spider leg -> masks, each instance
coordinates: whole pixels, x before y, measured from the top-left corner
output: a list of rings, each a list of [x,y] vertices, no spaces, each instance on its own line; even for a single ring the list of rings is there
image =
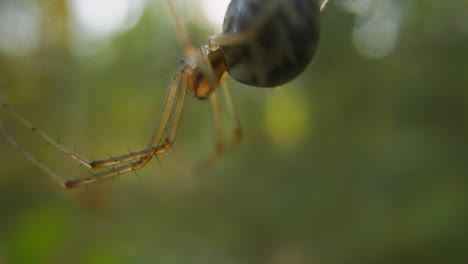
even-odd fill
[[[156,130],[155,137],[153,137],[152,142],[160,142],[160,137],[158,141],[159,131],[165,131],[170,119],[171,125],[167,139],[161,144],[155,147],[151,146],[144,150],[133,153],[138,155],[138,160],[118,167],[113,169],[96,174],[87,177],[74,180],[65,181],[65,187],[72,188],[122,174],[131,171],[135,171],[140,169],[146,165],[151,160],[153,156],[158,155],[166,151],[173,143],[176,137],[185,101],[186,91],[186,77],[184,73],[181,73],[177,78],[177,98],[175,103],[168,102],[161,113],[161,117]],[[165,113],[167,109],[172,110],[169,115]],[[169,90],[169,94],[168,98],[171,98]]]
[[[174,142],[185,100],[186,90],[186,75],[182,70],[173,77],[165,100],[164,105],[157,128],[152,138],[150,146],[146,149],[112,158],[90,162],[70,150],[50,137],[20,115],[6,103],[2,102],[3,107],[17,119],[21,123],[32,130],[52,146],[60,150],[87,167],[92,169],[105,167],[128,162],[135,161],[133,162],[86,177],[73,180],[65,180],[53,172],[26,150],[0,125],[0,131],[10,144],[21,152],[30,161],[62,186],[68,188],[72,188],[121,174],[130,171],[138,170],[147,164],[153,156],[165,152]],[[165,129],[171,122],[171,129],[167,138],[162,144],[161,142]]]
[[[233,128],[231,141],[230,146],[231,148],[234,147],[240,143],[242,136],[242,131],[239,119],[235,105],[232,96],[231,90],[229,86],[226,81],[222,81],[222,87],[226,104]]]
[[[175,130],[177,130],[178,123],[180,120],[180,116],[185,98],[186,93],[187,81],[186,74],[183,69],[173,78],[171,87],[169,91],[165,100],[164,106],[160,114],[159,121],[153,134],[152,138],[149,143],[150,149],[159,145],[166,131],[166,129],[172,117],[172,125],[176,124]],[[172,134],[176,132],[171,130],[169,134],[169,138],[174,137],[176,136]]]
[[[2,102],[2,106],[14,117],[22,124],[26,127],[30,129],[35,133],[37,134],[47,142],[58,149],[67,154],[72,158],[76,160],[85,166],[89,168],[93,168],[90,162],[86,159],[82,157],[75,153],[46,134],[37,127],[23,117],[15,110],[11,107],[5,102]]]
[[[161,154],[166,150],[171,147],[173,140],[169,140],[175,138],[175,135],[169,135],[168,139],[162,142],[162,140],[172,116],[172,123],[178,125],[182,108],[185,100],[186,82],[185,73],[181,71],[173,77],[162,108],[157,126],[149,143],[147,148],[142,150],[118,156],[112,158],[94,161],[90,163],[92,168],[100,168],[131,161],[142,158],[149,155],[157,155]],[[174,130],[178,130],[176,126]]]
[[[171,126],[167,137],[162,144],[160,143],[162,139],[163,134],[169,124],[169,120],[165,123],[163,127],[159,127],[159,123],[151,141],[150,146],[147,150],[148,155],[158,155],[164,153],[167,149],[171,147],[175,140],[179,126],[184,105],[187,91],[187,78],[186,73],[182,72],[179,75],[177,89],[177,96],[176,101],[173,105],[170,112],[167,114],[170,119]],[[161,119],[165,119],[166,115],[163,109],[163,113],[161,115]]]
[[[170,86],[163,104],[158,123],[147,148],[142,150],[107,159],[92,161],[92,168],[100,168],[113,165],[140,159],[149,155],[157,155],[161,154],[166,150],[171,147],[173,140],[169,140],[175,138],[175,135],[169,135],[168,139],[162,142],[163,137],[166,132],[166,129],[172,117],[172,123],[178,125],[182,108],[185,100],[186,82],[185,74],[182,70],[172,78]],[[178,130],[176,126],[174,130]]]
[[[143,158],[138,161],[128,164],[119,167],[111,170],[102,172],[97,174],[93,174],[87,177],[82,178],[73,180],[67,180],[59,176],[34,157],[33,155],[26,150],[8,133],[4,127],[0,123],[0,131],[10,144],[19,151],[30,161],[37,167],[44,172],[55,181],[63,187],[68,188],[74,188],[86,184],[97,181],[102,180],[106,178],[118,175],[129,171],[136,170],[144,166],[150,160],[152,156],[147,156],[144,160]]]
[[[176,25],[177,33],[181,43],[182,43],[184,47],[185,56],[190,57],[197,53],[196,52],[197,48],[193,45],[187,32],[187,30],[183,23],[180,21],[180,17],[177,13],[172,2],[172,0],[166,0],[167,5]]]
[[[210,46],[210,47],[214,47],[232,45],[246,44],[249,43],[255,38],[256,34],[256,27],[255,29],[251,29],[242,33],[235,33],[237,34],[229,33],[217,34],[210,36],[208,41]]]
[[[6,139],[13,147],[19,151],[30,161],[37,167],[43,171],[49,176],[63,187],[66,187],[66,181],[60,177],[48,168],[42,163],[38,160],[30,153],[23,148],[6,130],[0,122],[0,131]]]
[[[94,182],[103,180],[107,178],[117,176],[124,173],[140,169],[146,165],[151,159],[154,155],[148,155],[150,156],[145,156],[136,161],[105,171],[95,174],[91,174],[90,176],[82,178],[71,180],[63,181],[63,179],[59,178],[58,182],[66,188],[74,188]]]
[[[321,0],[320,9],[320,11],[324,11],[323,10],[327,4],[329,0]]]
[[[194,174],[197,175],[207,168],[219,158],[222,156],[226,149],[226,147],[223,141],[223,129],[218,98],[215,91],[209,98],[210,102],[210,106],[212,117],[213,127],[215,134],[215,147],[211,155],[206,159],[201,161],[196,168]],[[226,104],[227,109],[231,120],[232,126],[232,134],[231,139],[228,146],[232,148],[238,145],[241,139],[242,135],[241,128],[235,105],[232,99],[232,95],[229,87],[225,81],[226,73],[222,79],[221,84],[222,82],[223,93]]]
[[[210,95],[209,100],[213,126],[215,142],[215,146],[213,151],[209,157],[203,160],[198,163],[194,170],[194,175],[198,175],[207,168],[223,154],[225,149],[223,141],[223,127],[221,118],[221,114],[217,92],[215,91]]]
[[[93,161],[89,161],[72,151],[49,136],[22,116],[5,102],[2,102],[2,106],[22,124],[37,134],[52,146],[62,151],[88,168],[100,168],[134,160],[147,155],[152,152],[159,154],[154,148],[161,143],[160,142],[172,112],[172,109],[177,97],[177,92],[180,86],[180,78],[181,72],[172,78],[171,84],[166,96],[163,109],[160,116],[157,131],[154,133],[152,143],[150,143],[148,148],[143,150],[107,159]],[[167,148],[171,146],[170,145],[165,147]]]

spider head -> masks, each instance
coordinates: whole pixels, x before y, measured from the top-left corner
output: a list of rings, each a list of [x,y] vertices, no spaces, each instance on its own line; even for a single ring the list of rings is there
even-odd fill
[[[206,98],[219,87],[220,81],[222,76],[226,71],[226,67],[222,51],[218,49],[213,50],[204,45],[190,60],[184,62],[184,71],[187,75],[187,89],[199,99],[204,99]]]

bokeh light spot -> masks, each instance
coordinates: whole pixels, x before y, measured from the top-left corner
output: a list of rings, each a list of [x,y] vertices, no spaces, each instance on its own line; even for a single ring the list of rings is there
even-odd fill
[[[209,0],[202,0],[201,3],[202,10],[205,16],[209,23],[215,26],[217,30],[221,30],[224,17],[225,13],[229,4],[230,0],[215,0],[217,1]]]
[[[36,5],[32,2],[25,3],[17,2],[5,2],[0,4],[0,36],[4,36],[0,38],[0,50],[6,54],[12,56],[21,56],[25,55],[32,50],[37,47],[40,41],[39,28],[38,30],[39,20],[39,16]]]
[[[266,112],[265,123],[266,133],[272,142],[283,150],[291,150],[297,147],[300,143],[304,141],[308,133],[309,119],[309,110],[304,96],[290,91],[284,93],[280,90],[275,92],[276,94],[272,95],[267,102],[266,107]]]
[[[135,1],[125,0],[102,0],[98,1],[88,0],[72,0],[71,5],[73,13],[83,31],[91,37],[108,37],[108,36],[119,32],[132,26],[139,20],[134,17],[140,18],[142,12],[144,1],[140,0]]]

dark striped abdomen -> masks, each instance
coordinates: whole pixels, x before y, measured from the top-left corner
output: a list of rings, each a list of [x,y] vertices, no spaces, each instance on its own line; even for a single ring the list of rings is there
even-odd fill
[[[311,61],[316,49],[319,40],[320,24],[319,16],[320,16],[319,0],[232,0],[226,12],[223,27],[223,33],[242,33],[253,29],[255,33],[253,40],[245,44],[221,46],[225,59],[227,70],[231,77],[242,83],[260,87],[272,87],[281,85],[290,81],[302,73]]]

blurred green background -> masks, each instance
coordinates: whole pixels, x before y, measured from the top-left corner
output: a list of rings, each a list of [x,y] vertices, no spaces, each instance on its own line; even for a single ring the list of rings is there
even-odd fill
[[[308,69],[293,82],[274,90],[249,87],[229,80],[238,109],[244,133],[243,141],[198,178],[190,177],[188,172],[213,149],[213,141],[208,102],[188,97],[178,137],[173,148],[140,171],[73,190],[64,190],[0,137],[0,263],[274,263],[468,263],[468,2],[461,0],[365,1],[331,0],[322,17],[322,34],[318,52]],[[134,1],[120,26],[107,26],[108,18],[86,26],[93,16],[80,17],[78,1],[2,1],[0,5],[0,95],[23,115],[50,135],[89,159],[100,159],[144,148],[154,128],[169,80],[179,67],[183,52],[164,1]],[[87,171],[39,139],[1,110],[0,117],[5,127],[27,149],[54,171],[69,179],[87,175]],[[184,2],[180,0],[174,3],[197,46],[205,43],[208,36],[216,32],[208,23],[200,0]],[[91,1],[91,11],[102,12],[97,5],[108,1]],[[121,1],[114,1],[108,11],[114,10]]]

